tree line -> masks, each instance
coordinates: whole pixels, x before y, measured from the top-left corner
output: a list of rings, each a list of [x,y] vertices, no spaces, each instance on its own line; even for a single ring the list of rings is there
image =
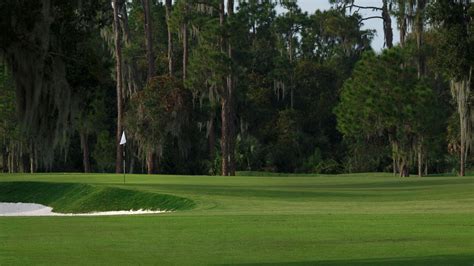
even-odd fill
[[[455,171],[463,176],[472,165],[473,119],[472,73],[474,53],[474,5],[468,0],[382,0],[379,6],[365,6],[354,0],[330,0],[332,9],[312,13],[304,12],[295,1],[172,0],[28,1],[7,0],[1,2],[0,77],[0,106],[1,166],[5,172],[67,171],[122,172],[124,159],[127,171],[137,173],[158,173],[235,175],[236,171],[260,171],[318,173],[389,171],[403,176]],[[366,20],[380,20],[383,24],[384,50],[374,52],[370,45],[376,33],[362,28]],[[394,27],[398,28],[400,43],[393,44]],[[128,138],[125,146],[118,145],[124,130]],[[363,17],[362,10],[372,10],[376,15]]]

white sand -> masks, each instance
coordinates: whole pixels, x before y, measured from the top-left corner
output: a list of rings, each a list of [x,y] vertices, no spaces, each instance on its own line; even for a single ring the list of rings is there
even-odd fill
[[[56,213],[52,211],[52,208],[44,205],[32,203],[4,203],[0,202],[0,216],[99,216],[122,215],[147,214],[154,214],[163,213],[167,211],[159,211],[143,210],[117,211],[97,212],[76,214],[70,213]]]

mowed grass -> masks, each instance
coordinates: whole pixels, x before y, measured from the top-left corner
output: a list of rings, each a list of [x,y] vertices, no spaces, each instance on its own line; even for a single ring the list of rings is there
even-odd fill
[[[53,212],[66,213],[82,213],[108,211],[129,210],[158,210],[169,211],[189,209],[193,208],[195,204],[192,200],[171,195],[146,192],[103,186],[95,186],[87,184],[69,183],[26,182],[0,182],[0,202],[18,202],[37,203],[53,207]]]
[[[0,182],[23,182],[30,186],[40,182],[67,184],[86,184],[99,189],[117,189],[148,194],[167,195],[188,199],[195,203],[195,207],[170,213],[155,215],[102,217],[0,217],[0,265],[21,264],[117,264],[198,265],[203,264],[298,265],[474,265],[474,176],[463,177],[445,176],[398,178],[388,174],[364,174],[329,176],[241,176],[235,177],[127,175],[127,183],[123,184],[123,176],[102,174],[36,174],[32,175],[0,175]]]

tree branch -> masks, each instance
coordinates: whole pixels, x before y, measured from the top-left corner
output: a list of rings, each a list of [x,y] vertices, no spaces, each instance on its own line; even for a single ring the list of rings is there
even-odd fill
[[[346,8],[347,8],[351,9],[355,7],[355,8],[362,9],[367,9],[378,10],[382,10],[382,8],[381,7],[369,6],[361,6],[353,4],[352,4],[348,6],[343,7]]]
[[[381,16],[370,16],[372,17],[361,18],[359,21],[359,23],[366,20],[373,19],[383,19],[383,17]]]

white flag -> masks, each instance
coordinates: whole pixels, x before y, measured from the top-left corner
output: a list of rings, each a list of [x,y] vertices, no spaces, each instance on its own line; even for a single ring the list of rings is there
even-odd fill
[[[123,131],[120,142],[120,145],[122,145],[126,144],[126,139],[125,132]]]

